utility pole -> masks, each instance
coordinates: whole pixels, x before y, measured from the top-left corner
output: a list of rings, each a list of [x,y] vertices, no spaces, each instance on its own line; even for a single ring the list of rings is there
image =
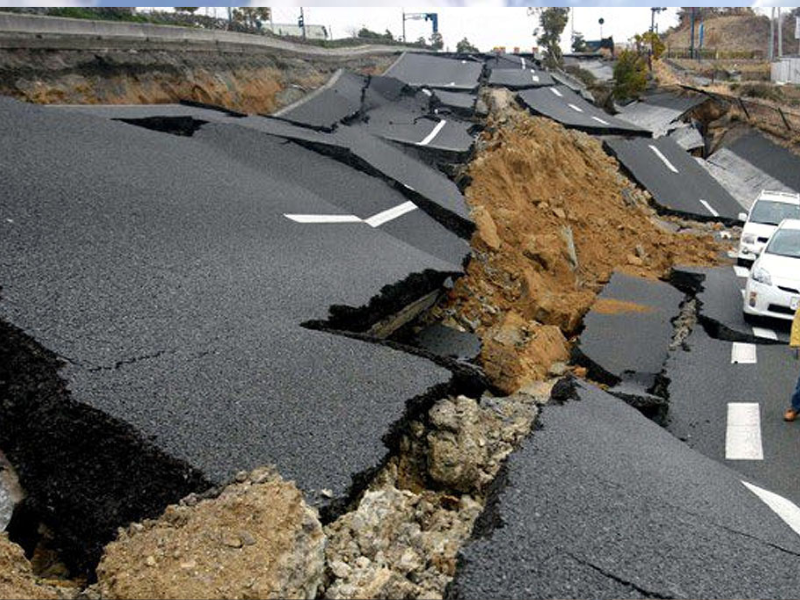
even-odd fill
[[[771,63],[774,59],[774,50],[775,28],[774,24],[775,14],[775,8],[773,7],[771,8],[770,27],[770,35],[768,51],[768,61]]]
[[[777,22],[778,44],[778,60],[782,59],[783,55],[783,47],[782,24],[782,18],[781,7],[777,7]]]
[[[690,10],[691,27],[690,42],[690,58],[695,59],[695,9],[693,6]]]
[[[302,36],[305,41],[307,36],[306,33],[306,27],[304,15],[304,8],[300,6],[300,23],[302,31]]]
[[[406,27],[405,23],[406,21],[404,9],[402,9],[402,35],[403,43],[406,43]]]

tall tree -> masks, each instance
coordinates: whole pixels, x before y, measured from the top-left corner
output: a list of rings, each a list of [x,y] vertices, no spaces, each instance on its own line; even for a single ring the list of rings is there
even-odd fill
[[[466,37],[457,43],[456,50],[457,53],[475,53],[479,51],[478,48],[471,44]]]
[[[234,21],[243,25],[249,28],[255,29],[260,28],[262,22],[271,20],[271,9],[267,7],[240,7],[234,9],[232,15]]]
[[[560,45],[560,38],[567,24],[569,16],[569,8],[561,8],[551,7],[549,8],[540,9],[539,16],[541,31],[537,41],[544,49],[545,55],[544,62],[547,67],[554,68],[560,66],[562,62],[563,57]]]

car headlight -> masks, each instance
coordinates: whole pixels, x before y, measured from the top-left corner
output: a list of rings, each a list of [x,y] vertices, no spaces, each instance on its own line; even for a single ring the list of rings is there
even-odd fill
[[[752,245],[756,243],[756,238],[755,234],[745,234],[742,238],[743,243],[748,245]]]
[[[751,271],[751,278],[755,281],[767,285],[772,285],[771,277],[769,273],[765,268],[757,267]]]

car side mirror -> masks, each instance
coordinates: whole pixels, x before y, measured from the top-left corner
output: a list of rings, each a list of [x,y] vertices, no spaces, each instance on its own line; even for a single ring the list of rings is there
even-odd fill
[[[743,212],[742,212],[738,214],[738,219],[743,222],[747,221],[748,215],[747,213]]]

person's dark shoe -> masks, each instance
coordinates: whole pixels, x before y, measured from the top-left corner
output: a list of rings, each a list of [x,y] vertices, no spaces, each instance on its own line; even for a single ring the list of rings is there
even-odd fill
[[[788,422],[792,422],[796,420],[800,414],[799,412],[795,410],[790,408],[784,414],[784,420]]]

